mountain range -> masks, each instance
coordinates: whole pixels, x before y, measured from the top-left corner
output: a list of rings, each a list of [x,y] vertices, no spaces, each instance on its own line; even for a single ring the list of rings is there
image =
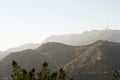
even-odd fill
[[[54,35],[49,37],[41,43],[52,42],[58,42],[70,45],[77,46],[85,45],[90,44],[98,40],[106,40],[114,42],[120,42],[120,36],[119,38],[120,34],[120,30],[94,30],[90,31],[86,31],[80,34],[73,34],[59,35]]]
[[[1,52],[0,53],[1,53],[0,60],[1,60],[6,56],[11,53],[14,52],[20,51],[28,49],[34,49],[40,46],[41,44],[49,42],[57,42],[66,44],[76,46],[81,46],[90,44],[98,40],[106,40],[114,42],[120,42],[120,37],[119,39],[120,31],[120,30],[94,30],[90,31],[86,31],[80,34],[73,34],[59,35],[55,35],[51,36],[46,39],[40,44],[41,43],[38,43],[34,44],[36,43],[25,44],[17,47],[11,48],[5,51]]]
[[[91,44],[83,46],[74,46],[68,45],[61,43],[54,42],[50,42],[43,44],[39,47],[38,48],[33,50],[31,49],[26,50],[12,53],[5,57],[0,63],[0,76],[3,77],[9,77],[11,72],[11,64],[12,60],[13,60],[17,61],[20,65],[28,70],[32,69],[33,67],[39,70],[41,64],[45,61],[47,61],[49,64],[49,68],[55,70],[61,68],[59,67],[63,67],[67,74],[68,74],[68,78],[72,76],[73,78],[74,76],[75,80],[112,80],[112,75],[115,70],[119,70],[120,68],[119,58],[120,56],[120,43],[112,42],[104,40],[100,40]]]
[[[42,42],[42,44],[27,44],[17,47],[9,49],[3,52],[0,52],[0,77],[10,77],[11,71],[12,71],[11,68],[12,68],[11,63],[13,60],[17,61],[20,65],[28,70],[32,69],[33,67],[39,70],[40,66],[42,63],[47,61],[49,64],[49,68],[53,70],[53,71],[60,68],[61,67],[63,67],[67,74],[67,78],[74,77],[75,80],[112,80],[114,70],[120,70],[120,62],[119,64],[120,58],[119,60],[120,54],[120,37],[119,39],[120,34],[120,30],[93,30],[91,31],[87,31],[80,34],[74,34],[62,35],[58,36],[58,35],[48,37],[47,39]]]

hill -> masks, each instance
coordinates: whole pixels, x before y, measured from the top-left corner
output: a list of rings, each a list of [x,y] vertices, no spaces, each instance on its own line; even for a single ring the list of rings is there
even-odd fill
[[[5,51],[0,51],[0,60],[1,60],[9,54],[11,53],[20,51],[28,49],[35,49],[39,47],[40,45],[41,44],[37,44],[29,43],[30,44],[25,44],[17,47],[11,48]]]
[[[119,62],[120,58],[119,60],[120,54],[120,43],[117,43],[105,41],[99,40],[101,41],[98,41],[90,45],[89,46],[87,50],[81,55],[80,55],[72,60],[66,64],[64,68],[65,68],[65,70],[69,72],[70,75],[75,77],[76,79],[77,80],[83,79],[84,80],[112,80],[113,74],[114,71],[116,70],[120,70]],[[81,78],[80,76],[81,74]]]
[[[14,60],[18,62],[21,66],[29,70],[30,69],[33,67],[39,70],[40,66],[39,65],[46,61],[51,65],[48,67],[54,70],[55,70],[61,67],[64,67],[65,71],[68,73],[68,77],[69,79],[72,75],[75,79],[76,80],[112,80],[112,72],[113,74],[114,70],[118,70],[120,69],[119,64],[120,66],[119,60],[120,62],[119,56],[120,58],[120,43],[111,42],[104,40],[99,40],[89,45],[83,46],[76,46],[66,45],[61,43],[51,42],[43,44],[39,47],[37,49],[31,50],[26,50],[10,54],[6,57],[0,62],[0,75],[1,77],[6,76],[10,76],[11,70],[11,64],[12,60]]]
[[[9,77],[7,76],[10,76],[11,70],[11,64],[12,60],[14,60],[18,62],[18,64],[21,64],[19,65],[24,66],[24,68],[28,69],[28,70],[34,67],[34,69],[35,67],[38,71],[40,67],[39,65],[41,65],[44,61],[48,61],[46,62],[50,63],[50,68],[55,69],[57,69],[63,66],[72,59],[76,57],[76,55],[80,54],[85,50],[82,50],[82,48],[77,49],[79,50],[74,50],[76,49],[72,46],[66,45],[61,43],[57,43],[53,42],[54,43],[46,43],[37,48],[38,49],[32,50],[30,49],[22,51],[12,53],[5,57],[0,63],[0,74],[1,72],[0,76],[2,77],[5,76]]]
[[[31,43],[28,44],[25,44],[17,47],[11,48],[5,51],[6,52],[10,52],[8,53],[12,52],[16,52],[28,49],[35,49],[39,47],[41,45],[39,44],[35,43],[37,44]]]

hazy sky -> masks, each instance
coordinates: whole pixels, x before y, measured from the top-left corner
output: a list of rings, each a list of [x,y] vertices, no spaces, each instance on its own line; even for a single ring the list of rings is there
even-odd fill
[[[111,28],[112,29],[120,29],[120,0],[0,0],[0,50],[5,50],[11,47],[13,47],[21,45],[27,43],[39,43],[47,37],[51,35],[57,35],[73,33],[80,33],[86,30],[99,29],[103,29],[106,27],[108,20]]]

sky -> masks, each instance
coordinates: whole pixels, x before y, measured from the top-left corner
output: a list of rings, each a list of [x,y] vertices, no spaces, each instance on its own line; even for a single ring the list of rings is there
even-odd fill
[[[14,47],[29,43],[39,43],[48,37],[52,35],[72,34],[79,34],[85,31],[87,31],[97,29],[105,29],[105,28],[109,22],[109,24],[111,29],[120,29],[120,22],[119,24],[120,18],[120,0],[0,0],[0,51],[3,51],[8,49]]]

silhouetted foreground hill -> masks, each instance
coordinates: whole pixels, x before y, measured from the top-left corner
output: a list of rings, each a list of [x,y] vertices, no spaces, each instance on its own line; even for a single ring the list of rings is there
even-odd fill
[[[43,41],[43,43],[50,42],[58,42],[70,45],[76,46],[87,45],[92,43],[98,40],[106,40],[114,42],[120,42],[120,36],[119,38],[120,34],[120,30],[93,30],[91,31],[86,31],[80,34],[75,34],[61,35],[60,36],[56,35],[48,37],[47,39]]]
[[[50,68],[54,70],[60,68],[60,67],[64,67],[64,68],[69,75],[67,76],[72,76],[76,79],[74,80],[112,80],[112,74],[114,71],[115,70],[119,70],[120,68],[120,62],[119,64],[120,58],[120,43],[116,43],[103,40],[99,40],[99,41],[93,43],[89,45],[83,46],[72,46],[54,42],[50,43],[46,43],[42,45],[38,48],[34,50],[26,50],[18,52],[12,53],[3,59],[0,63],[0,76],[3,77],[10,76],[11,70],[11,64],[12,60],[13,60],[17,61],[20,65],[29,70],[34,67],[35,68],[38,70],[39,70],[39,66],[45,61],[46,61],[50,64]]]

